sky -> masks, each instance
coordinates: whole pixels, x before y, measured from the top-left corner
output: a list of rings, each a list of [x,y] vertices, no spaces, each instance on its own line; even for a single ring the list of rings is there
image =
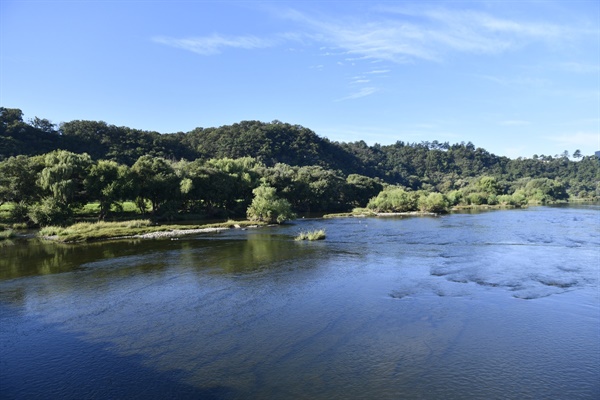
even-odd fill
[[[119,126],[168,133],[233,124],[245,120],[280,121],[303,126],[332,141],[349,142],[363,140],[370,145],[431,141],[455,143],[470,142],[494,154],[513,158],[572,153],[578,148],[586,156],[600,149],[600,1],[376,1],[176,1],[125,0],[63,1],[0,0],[0,106],[22,109],[25,120],[44,117],[57,124],[74,120],[96,120]]]

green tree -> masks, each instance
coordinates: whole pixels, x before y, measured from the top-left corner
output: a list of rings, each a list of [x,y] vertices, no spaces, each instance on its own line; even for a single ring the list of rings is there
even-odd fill
[[[6,202],[32,204],[40,199],[40,191],[36,185],[37,177],[40,172],[44,167],[43,160],[40,156],[30,157],[24,155],[20,155],[15,157],[11,157],[3,161],[0,161],[0,205]]]
[[[251,204],[247,210],[247,218],[251,220],[267,222],[268,223],[276,223],[280,224],[287,220],[295,218],[295,216],[291,209],[291,205],[287,200],[280,198],[276,195],[276,189],[272,187],[264,185],[261,185],[253,190],[254,197]]]
[[[383,185],[379,180],[362,175],[356,174],[350,174],[346,180],[348,187],[348,201],[352,207],[363,207],[367,204],[369,200],[383,190]]]
[[[371,209],[377,212],[401,212],[416,211],[418,208],[419,193],[406,191],[404,188],[398,187],[388,187],[378,194],[375,198],[371,199],[367,205],[367,208]]]
[[[100,160],[92,166],[88,175],[85,180],[85,186],[91,201],[98,201],[100,205],[99,219],[104,220],[108,214],[112,205],[117,203],[118,200],[124,199],[128,187],[131,183],[128,177],[128,167],[120,165],[113,161],[105,160]]]
[[[418,206],[420,210],[425,212],[440,213],[444,213],[448,211],[450,206],[450,202],[444,195],[440,193],[435,192],[433,193],[423,193],[419,198],[418,202]]]
[[[88,200],[86,196],[84,181],[92,164],[91,158],[86,154],[77,154],[62,150],[58,150],[47,154],[44,158],[44,169],[41,171],[38,182],[39,186],[44,190],[60,204],[72,207],[81,206]]]
[[[179,199],[179,179],[175,173],[174,168],[164,159],[160,157],[153,157],[148,155],[144,155],[139,158],[131,168],[131,172],[136,184],[137,200],[138,208],[143,212],[146,210],[144,205],[146,200],[152,204],[152,213],[159,216],[162,207],[169,201],[174,201]]]
[[[478,192],[483,192],[489,195],[498,195],[500,191],[499,185],[495,177],[487,176],[482,176],[476,181],[475,186]]]
[[[77,154],[62,150],[58,150],[44,155],[44,167],[40,173],[37,183],[42,190],[43,196],[42,202],[34,208],[30,214],[31,219],[38,224],[64,224],[69,221],[74,210],[86,203],[89,199],[85,190],[84,181],[92,164],[91,158],[86,154]]]

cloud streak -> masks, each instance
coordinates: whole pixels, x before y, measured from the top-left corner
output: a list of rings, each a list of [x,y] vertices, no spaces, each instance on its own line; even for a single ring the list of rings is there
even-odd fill
[[[395,7],[379,8],[368,18],[346,18],[342,16],[317,16],[291,9],[276,13],[278,18],[295,22],[298,26],[296,32],[278,33],[269,38],[248,35],[228,37],[218,34],[189,38],[155,37],[154,42],[206,55],[220,54],[226,48],[250,50],[271,47],[291,41],[305,45],[316,43],[321,49],[327,49],[326,55],[350,57],[354,60],[389,61],[396,63],[408,63],[417,60],[442,61],[447,53],[456,52],[482,54],[498,54],[526,46],[535,42],[551,43],[574,36],[576,32],[574,28],[553,24],[511,20],[476,11],[419,8],[411,10]]]
[[[329,46],[343,50],[346,54],[361,58],[391,61],[397,63],[406,63],[417,59],[431,61],[441,61],[447,52],[460,52],[482,54],[498,54],[525,46],[534,42],[541,41],[549,43],[572,36],[576,32],[570,28],[554,24],[517,21],[499,18],[483,12],[465,11],[453,11],[442,9],[413,11],[390,7],[378,9],[380,15],[370,20],[334,18],[316,18],[297,11],[288,11],[282,16],[301,24],[312,31],[312,37]]]
[[[373,87],[365,87],[345,97],[341,98],[335,101],[342,101],[358,99],[364,97],[371,95],[379,91],[377,88]]]
[[[245,36],[228,37],[216,34],[204,37],[196,37],[179,39],[175,38],[160,36],[162,37],[154,37],[152,40],[157,43],[193,52],[202,55],[212,55],[221,53],[224,48],[234,48],[250,50],[271,47],[277,44],[275,40],[259,38],[251,35]]]

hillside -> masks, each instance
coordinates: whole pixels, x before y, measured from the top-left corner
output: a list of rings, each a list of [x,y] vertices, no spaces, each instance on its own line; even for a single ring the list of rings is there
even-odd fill
[[[58,149],[88,154],[95,160],[112,160],[131,167],[141,156],[148,155],[173,160],[202,160],[228,158],[253,157],[268,167],[281,163],[293,166],[317,166],[330,170],[339,171],[344,175],[359,174],[415,189],[430,188],[445,191],[455,186],[458,180],[485,175],[494,176],[501,180],[512,181],[522,178],[538,178],[561,179],[572,187],[577,187],[577,193],[595,191],[600,175],[598,161],[593,155],[574,161],[565,156],[544,156],[514,160],[493,154],[470,143],[449,144],[436,141],[416,143],[397,142],[392,145],[379,145],[369,146],[363,141],[348,143],[331,142],[305,127],[276,121],[271,122],[249,121],[213,128],[197,128],[189,132],[166,134],[112,125],[102,121],[88,121],[76,120],[64,123],[57,127],[45,119],[37,118],[25,123],[21,110],[1,107],[0,112],[0,160],[19,155],[39,155]]]

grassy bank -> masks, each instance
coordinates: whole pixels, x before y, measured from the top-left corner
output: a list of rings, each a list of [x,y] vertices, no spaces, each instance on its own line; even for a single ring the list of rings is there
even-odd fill
[[[131,220],[133,221],[111,222],[77,223],[67,227],[59,227],[53,226],[42,228],[38,235],[46,239],[69,243],[121,238],[140,237],[169,237],[195,233],[204,231],[208,232],[220,229],[239,228],[260,225],[255,222],[245,221],[230,221],[201,225],[157,225],[148,220]]]

